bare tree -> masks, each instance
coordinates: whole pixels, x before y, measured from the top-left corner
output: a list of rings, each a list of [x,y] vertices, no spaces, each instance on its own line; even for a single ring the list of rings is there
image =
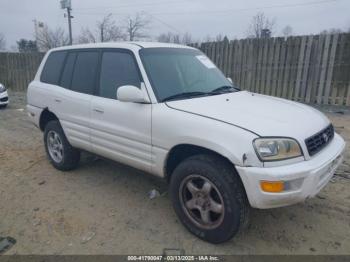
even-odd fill
[[[95,36],[90,30],[88,27],[83,27],[79,36],[78,41],[80,43],[94,43],[98,42],[98,41]]]
[[[262,38],[271,37],[274,31],[275,25],[275,19],[270,19],[262,12],[258,12],[252,19],[247,31],[247,36],[253,38]]]
[[[344,32],[340,29],[336,28],[332,28],[327,30],[323,30],[319,33],[322,35],[333,34],[338,34]]]
[[[167,32],[169,33],[163,33],[158,36],[157,39],[158,42],[171,43],[184,44],[188,45],[187,44],[193,43],[193,39],[191,34],[189,33],[188,32],[181,36],[180,34],[175,34],[171,32]]]
[[[69,43],[69,37],[61,27],[57,27],[57,28],[53,30],[51,29],[46,25],[45,25],[37,31],[36,41],[37,45],[40,51],[46,51],[52,48],[68,45]]]
[[[101,42],[117,41],[125,38],[125,36],[122,32],[122,30],[120,27],[116,26],[116,22],[111,18],[112,14],[110,14],[103,18],[103,20],[97,23],[97,28],[99,29]]]
[[[220,33],[216,35],[215,40],[216,42],[220,42],[223,41],[224,38],[222,34]]]
[[[282,29],[282,33],[285,38],[287,38],[293,35],[293,30],[291,26],[289,25],[286,26]]]
[[[157,37],[157,41],[159,42],[168,43],[172,43],[173,41],[173,35],[174,37],[173,33],[169,32],[167,33],[162,33]]]
[[[128,16],[125,20],[125,26],[127,35],[129,40],[132,41],[136,40],[138,38],[142,38],[147,37],[147,33],[145,32],[148,28],[151,22],[150,18],[145,15],[146,14],[140,13],[135,14],[137,15],[132,16]]]
[[[338,34],[343,33],[343,30],[338,28],[331,28],[329,31],[330,34]]]
[[[82,28],[81,33],[78,39],[79,43],[85,43],[108,42],[113,41],[124,40],[125,36],[122,31],[120,27],[117,26],[115,20],[112,19],[112,14],[108,14],[100,21],[97,22],[95,32],[93,32],[88,28]]]
[[[179,34],[175,34],[173,38],[173,43],[180,44],[181,42],[181,38]]]
[[[182,44],[188,45],[189,44],[193,43],[193,39],[191,34],[187,32],[183,35],[182,40]]]
[[[0,51],[3,50],[7,49],[6,48],[6,43],[4,35],[1,33],[0,34]]]
[[[208,35],[203,38],[203,42],[212,42],[213,41],[213,37],[208,34]]]

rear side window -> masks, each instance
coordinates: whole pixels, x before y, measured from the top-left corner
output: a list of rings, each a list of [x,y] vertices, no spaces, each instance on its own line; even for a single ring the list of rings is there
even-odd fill
[[[77,55],[74,68],[71,85],[71,90],[79,92],[88,94],[92,94],[94,89],[97,69],[98,67],[98,61],[99,53],[95,51],[85,51],[83,52],[79,52]]]
[[[40,80],[45,83],[56,85],[58,84],[61,72],[65,58],[67,52],[65,51],[57,51],[50,53],[47,59],[42,72]]]
[[[116,92],[119,87],[125,85],[131,85],[136,86],[140,88],[141,82],[138,67],[134,58],[133,55],[127,52],[117,51],[112,51],[108,52],[103,52],[101,66],[99,86],[99,96],[114,99],[116,99]]]
[[[75,60],[76,58],[76,53],[69,53],[67,57],[66,61],[61,78],[61,81],[60,86],[61,86],[68,89],[70,88],[71,80],[73,72]]]

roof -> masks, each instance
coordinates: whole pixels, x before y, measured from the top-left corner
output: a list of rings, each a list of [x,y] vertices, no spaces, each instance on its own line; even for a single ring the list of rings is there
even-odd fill
[[[187,46],[183,45],[170,43],[150,42],[107,42],[103,43],[96,43],[82,44],[76,45],[66,46],[55,48],[49,51],[61,50],[74,49],[95,48],[122,48],[131,49],[150,48],[157,48],[161,47],[168,48],[185,48],[192,49],[192,47]]]

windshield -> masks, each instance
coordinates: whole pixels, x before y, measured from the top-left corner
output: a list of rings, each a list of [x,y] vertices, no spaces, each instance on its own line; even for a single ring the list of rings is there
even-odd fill
[[[195,49],[175,48],[147,48],[139,50],[142,61],[155,93],[159,101],[166,101],[172,99],[182,99],[197,96],[211,95],[237,91],[233,85],[209,59],[201,52]]]

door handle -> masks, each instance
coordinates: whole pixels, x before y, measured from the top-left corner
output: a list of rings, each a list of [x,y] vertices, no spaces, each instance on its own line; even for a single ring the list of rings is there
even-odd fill
[[[104,110],[97,108],[95,108],[92,110],[98,113],[104,113]]]
[[[54,99],[55,102],[60,103],[62,102],[62,100],[55,98],[57,99]]]

